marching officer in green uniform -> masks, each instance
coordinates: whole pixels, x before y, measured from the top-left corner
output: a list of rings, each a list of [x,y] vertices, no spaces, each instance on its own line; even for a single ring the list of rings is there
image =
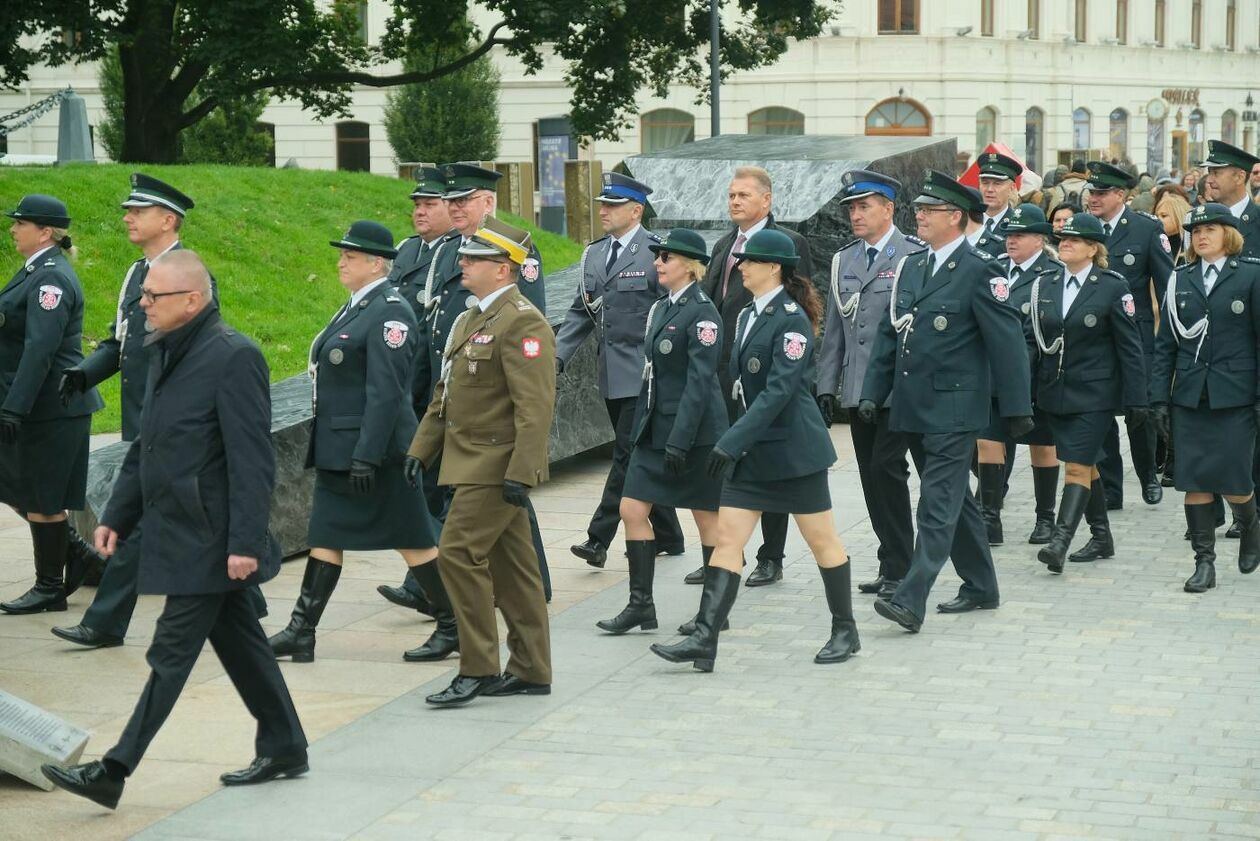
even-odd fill
[[[459,246],[462,283],[477,302],[456,320],[442,358],[442,377],[408,451],[407,470],[414,484],[419,472],[440,463],[439,483],[455,490],[441,538],[442,575],[458,619],[461,668],[449,687],[425,699],[435,706],[460,706],[480,695],[549,694],[552,677],[547,607],[526,509],[530,490],[548,479],[548,444],[555,403],[555,334],[540,311],[528,301],[516,282],[531,253],[529,234],[489,216],[467,243]],[[507,623],[510,658],[501,676],[496,604]]]
[[[1017,160],[1001,153],[992,152],[981,155],[978,163],[979,173],[979,187],[985,207],[982,223],[987,236],[1003,239],[1001,224],[1006,219],[1018,197],[1017,181],[1023,171],[1023,167]]]
[[[959,185],[971,201],[970,208],[967,213],[966,237],[969,244],[974,248],[996,258],[1001,258],[1005,253],[1005,245],[996,228],[985,227],[987,205],[983,194],[980,190],[960,183]]]
[[[57,391],[61,368],[80,363],[84,296],[77,276],[63,252],[71,248],[70,219],[66,206],[55,197],[37,194],[23,197],[17,208],[5,214],[14,220],[9,231],[24,263],[0,292],[0,500],[12,507],[28,522],[32,540],[36,576],[35,585],[18,598],[0,604],[0,610],[11,615],[66,610],[66,598],[82,579],[83,565],[70,565],[70,529],[65,509],[82,509],[85,499],[91,414],[104,406],[95,389],[87,389],[63,404]]]
[[[1088,211],[1102,223],[1110,269],[1123,275],[1134,298],[1135,316],[1140,331],[1148,369],[1154,349],[1154,304],[1151,290],[1153,285],[1155,299],[1160,305],[1173,269],[1171,245],[1158,218],[1126,207],[1126,198],[1137,179],[1125,170],[1105,162],[1092,161],[1087,164],[1089,175]],[[1142,484],[1144,502],[1153,506],[1162,500],[1163,491],[1155,471],[1155,424],[1127,425],[1134,470]],[[1121,508],[1123,501],[1123,460],[1120,453],[1118,427],[1113,418],[1104,445],[1105,456],[1099,467],[1109,509]]]

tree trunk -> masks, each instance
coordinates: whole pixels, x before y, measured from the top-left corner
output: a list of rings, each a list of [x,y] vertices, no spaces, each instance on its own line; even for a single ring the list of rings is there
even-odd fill
[[[122,162],[171,164],[178,162],[178,140],[183,106],[187,96],[187,91],[178,90],[170,83],[178,60],[172,44],[175,7],[173,0],[134,0],[129,18],[137,23],[133,37],[118,44],[123,78],[123,139],[121,157]]]

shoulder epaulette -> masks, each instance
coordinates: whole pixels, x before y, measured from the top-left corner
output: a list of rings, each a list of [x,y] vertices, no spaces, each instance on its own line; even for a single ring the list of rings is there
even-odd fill
[[[385,299],[387,303],[401,303],[402,299],[395,295],[387,295]]]
[[[1121,281],[1127,283],[1126,278],[1121,274],[1111,269],[1101,269],[1101,275],[1108,276]]]
[[[841,246],[837,251],[844,251],[853,247],[858,243],[864,241],[859,238],[857,238]]]
[[[978,249],[973,249],[975,254],[980,257],[986,261],[990,261],[994,260],[994,256],[987,252],[976,248]]]
[[[1243,262],[1254,264],[1260,264],[1260,258],[1255,257],[1251,256],[1240,256],[1236,258]]]
[[[1154,221],[1159,222],[1158,217],[1148,212],[1140,210],[1133,210],[1134,214],[1148,219]]]
[[[657,234],[653,232],[644,230],[647,237],[657,243],[661,243],[665,240]]]
[[[532,303],[523,299],[516,302],[516,306],[519,311],[523,312],[535,309]]]
[[[1046,275],[1051,274],[1058,274],[1063,267],[1060,263],[1057,267],[1048,267],[1043,269],[1038,272],[1038,276]]]
[[[915,235],[911,234],[904,234],[906,240],[913,244],[918,246],[927,247],[927,243]]]
[[[607,240],[611,238],[611,234],[605,234],[605,235],[596,239],[589,242],[588,247]]]
[[[696,290],[696,299],[703,303],[710,303],[711,299],[705,294],[703,290]]]
[[[1201,261],[1196,257],[1195,259],[1173,269],[1178,272],[1193,268],[1197,270]]]

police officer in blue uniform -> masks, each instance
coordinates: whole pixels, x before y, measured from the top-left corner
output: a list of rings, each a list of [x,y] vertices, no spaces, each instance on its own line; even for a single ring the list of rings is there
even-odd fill
[[[1186,592],[1201,593],[1216,586],[1214,493],[1226,497],[1240,530],[1239,571],[1247,575],[1260,566],[1260,531],[1252,472],[1260,399],[1260,259],[1241,256],[1245,244],[1232,208],[1222,203],[1210,203],[1193,208],[1186,222],[1189,262],[1177,270],[1169,283],[1156,344],[1150,391],[1156,421],[1167,429],[1171,412],[1174,447],[1179,454],[1175,486],[1185,492],[1185,513],[1195,557],[1195,573],[1183,584]]]
[[[0,292],[0,500],[12,507],[28,522],[32,540],[36,578],[34,586],[15,599],[0,604],[0,610],[11,615],[65,610],[72,577],[82,578],[82,565],[77,572],[69,567],[70,529],[65,510],[83,508],[87,474],[91,414],[104,406],[95,389],[87,389],[63,404],[57,388],[62,368],[80,363],[84,296],[76,274],[63,252],[71,248],[69,212],[63,203],[50,195],[27,195],[6,215],[14,220],[10,228],[15,247],[25,261]]]
[[[1124,411],[1129,428],[1140,431],[1147,420],[1147,379],[1134,294],[1121,274],[1107,270],[1110,258],[1101,222],[1089,213],[1078,213],[1059,230],[1061,266],[1038,275],[1032,291],[1030,319],[1038,351],[1036,382],[1037,402],[1049,421],[1059,458],[1065,463],[1065,481],[1052,540],[1038,552],[1038,558],[1054,574],[1062,573],[1070,544],[1083,514],[1089,518],[1092,541],[1106,548],[1105,558],[1115,551],[1107,519],[1105,493],[1097,464],[1101,461],[1103,442],[1117,412]],[[1074,557],[1077,562],[1095,557]]]
[[[780,230],[764,229],[752,235],[742,249],[733,252],[740,263],[742,281],[753,297],[736,322],[737,334],[729,364],[734,396],[744,413],[718,440],[708,457],[707,474],[715,481],[726,479],[721,491],[718,541],[705,572],[704,587],[691,635],[673,645],[652,644],[651,651],[670,662],[690,662],[698,671],[713,671],[720,628],[725,626],[739,586],[744,549],[765,510],[792,515],[817,562],[832,619],[829,639],[814,657],[817,664],[843,663],[861,649],[853,613],[850,564],[832,518],[827,471],[837,456],[813,396],[813,354],[823,306],[811,280],[796,270],[799,259],[793,239]]]
[[[587,529],[587,539],[570,550],[593,567],[602,568],[620,520],[619,512],[634,427],[635,409],[642,381],[646,318],[653,304],[663,296],[650,248],[662,242],[659,237],[642,227],[642,216],[652,188],[621,173],[604,173],[602,190],[595,200],[600,203],[599,217],[607,235],[585,246],[580,264],[580,286],[557,334],[557,370],[561,373],[591,331],[596,333],[598,360],[598,385],[615,435],[613,457],[601,499]],[[683,552],[683,537],[676,513],[670,506],[653,505],[650,516],[657,551],[675,555]]]
[[[441,660],[459,648],[454,616],[437,568],[437,527],[429,514],[421,491],[404,476],[404,459],[418,423],[411,399],[417,341],[413,310],[388,282],[389,262],[396,255],[392,233],[380,223],[360,219],[330,245],[339,249],[338,275],[351,297],[312,342],[309,358],[314,414],[306,465],[317,470],[308,534],[309,555],[301,589],[288,626],[268,640],[277,658],[288,656],[295,662],[314,661],[316,629],[340,577],[345,550],[397,549],[433,604],[437,628],[418,659]]]
[[[908,441],[904,435],[888,429],[889,406],[880,406],[875,425],[866,423],[855,414],[881,321],[887,314],[889,296],[897,264],[906,253],[923,249],[923,243],[902,233],[893,222],[894,203],[902,185],[896,179],[870,170],[854,170],[844,173],[841,203],[846,207],[856,240],[842,247],[832,258],[830,295],[826,308],[824,337],[818,355],[817,400],[828,427],[838,418],[841,410],[850,410],[848,421],[865,502],[878,542],[878,578],[858,585],[859,591],[889,599],[909,567],[914,537],[909,488]]]
[[[882,323],[857,412],[868,424],[876,419],[878,407],[891,400],[889,428],[907,434],[921,481],[917,514],[918,535],[910,569],[889,601],[876,600],[876,612],[916,633],[924,620],[928,592],[948,557],[964,582],[956,599],[937,605],[940,612],[954,613],[999,606],[998,585],[979,510],[969,488],[969,471],[978,432],[989,423],[994,380],[997,384],[998,411],[1013,438],[1031,430],[1030,376],[1019,312],[1010,305],[1004,272],[993,259],[966,243],[967,212],[978,210],[974,194],[943,173],[929,170],[921,194],[915,200],[918,235],[929,246],[902,259],[897,269],[888,319]]]
[[[1101,221],[1110,269],[1124,276],[1133,299],[1148,369],[1154,346],[1154,307],[1151,288],[1160,304],[1173,268],[1171,245],[1160,221],[1154,216],[1126,207],[1127,192],[1136,184],[1136,179],[1123,169],[1105,162],[1088,162],[1089,180],[1088,211]],[[1163,492],[1155,470],[1155,425],[1144,423],[1127,428],[1134,470],[1142,486],[1144,503],[1154,505],[1161,501]],[[1121,508],[1123,501],[1123,462],[1119,449],[1118,427],[1113,419],[1106,436],[1104,460],[1099,466],[1109,508]]]

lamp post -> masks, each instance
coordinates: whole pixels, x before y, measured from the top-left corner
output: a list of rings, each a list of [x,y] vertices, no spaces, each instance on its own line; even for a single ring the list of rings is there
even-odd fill
[[[1243,148],[1249,152],[1253,152],[1255,148],[1255,135],[1258,116],[1254,108],[1255,102],[1249,91],[1244,103],[1245,108],[1242,114],[1243,128]]]
[[[721,134],[720,123],[720,60],[719,56],[720,34],[720,0],[710,0],[710,89],[711,111],[711,136],[716,137]]]

